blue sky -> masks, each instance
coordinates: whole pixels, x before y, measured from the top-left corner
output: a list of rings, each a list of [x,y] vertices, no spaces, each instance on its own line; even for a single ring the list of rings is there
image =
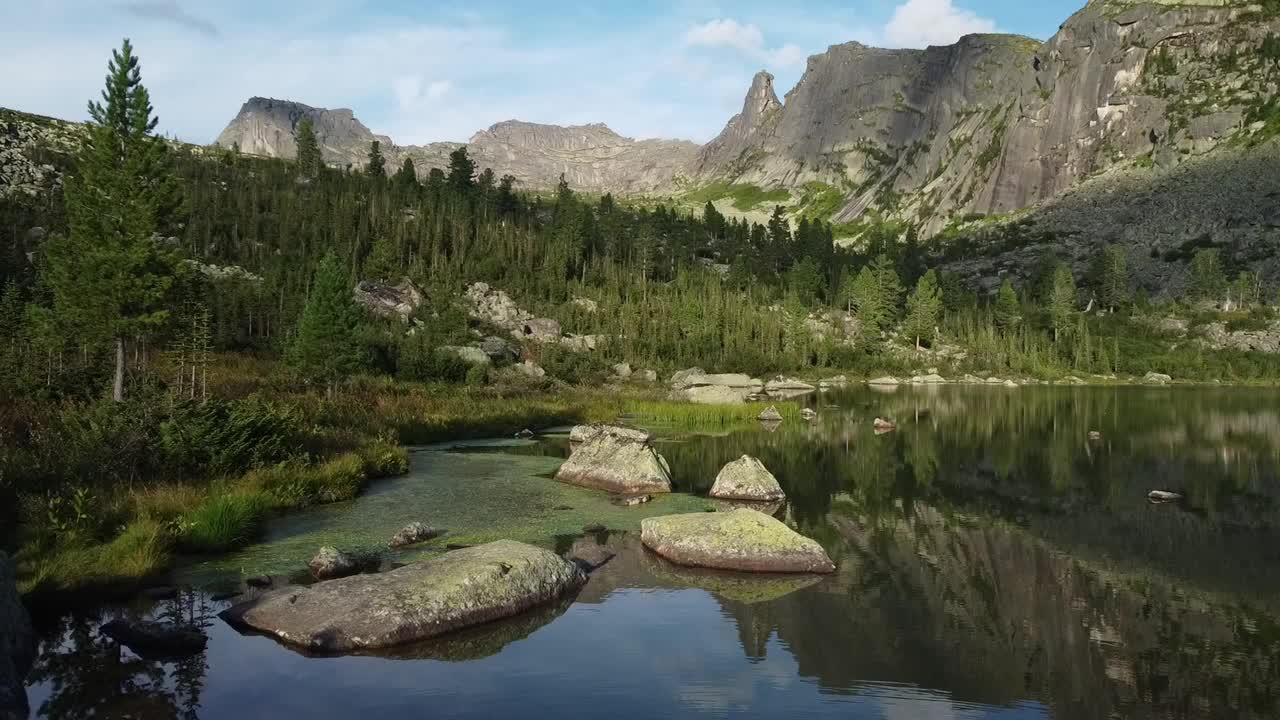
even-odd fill
[[[765,0],[673,0],[669,2],[607,0],[585,3],[482,0],[431,2],[348,0],[17,0],[0,4],[0,105],[70,119],[83,119],[86,101],[100,89],[110,51],[126,35],[135,43],[164,133],[197,143],[211,142],[249,96],[262,95],[327,107],[350,107],[364,123],[403,144],[466,139],[475,131],[509,118],[561,124],[604,122],[623,135],[709,140],[738,109],[754,73],[761,68],[773,72],[780,96],[802,75],[806,57],[850,39],[887,48],[949,43],[967,32],[1001,31],[1047,39],[1085,0]]]

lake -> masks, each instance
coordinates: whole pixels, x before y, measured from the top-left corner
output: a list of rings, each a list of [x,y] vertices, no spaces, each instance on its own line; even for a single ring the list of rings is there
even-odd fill
[[[679,492],[632,509],[614,506],[605,495],[556,483],[548,478],[569,451],[564,431],[533,439],[417,448],[409,476],[378,482],[357,501],[300,512],[272,521],[259,544],[228,556],[187,563],[174,577],[188,589],[172,600],[143,601],[45,619],[40,657],[28,682],[33,718],[457,717],[649,718],[654,717],[1027,718],[1280,718],[1280,392],[1227,388],[946,387],[879,391],[863,388],[804,399],[820,417],[771,429],[753,424],[701,432],[655,427]],[[618,553],[575,598],[498,623],[377,656],[307,657],[262,636],[241,635],[216,617],[230,602],[209,599],[253,574],[272,574],[278,584],[299,573],[320,544],[375,546],[415,519],[449,529],[444,538],[394,558],[403,563],[446,546],[509,537],[565,551],[574,542],[606,543]],[[715,508],[705,496],[720,466],[744,454],[757,455],[778,477],[789,497],[776,515],[825,546],[839,570],[829,577],[754,577],[690,571],[662,561],[640,547],[636,530],[642,517]],[[180,618],[205,624],[210,640],[205,653],[177,662],[142,658],[97,634],[99,624],[118,615]],[[870,421],[877,416],[897,419],[899,431],[876,435]],[[1146,495],[1155,488],[1183,495],[1180,502],[1152,504]],[[583,538],[582,527],[597,522],[609,529]]]

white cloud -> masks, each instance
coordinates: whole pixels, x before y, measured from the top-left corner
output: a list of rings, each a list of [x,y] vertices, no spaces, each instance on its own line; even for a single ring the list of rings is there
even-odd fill
[[[996,22],[964,9],[955,7],[952,0],[908,0],[896,8],[884,31],[885,38],[889,44],[899,47],[919,47],[950,44],[967,34],[997,32]]]
[[[452,84],[449,80],[432,81],[427,87],[425,95],[427,99],[432,100],[440,99],[452,90]]]
[[[804,59],[804,53],[799,47],[789,44],[773,49],[766,48],[763,34],[759,28],[753,24],[743,24],[731,18],[721,18],[712,20],[689,29],[685,35],[685,45],[691,47],[722,48],[732,49],[752,58],[777,67],[788,67],[796,64]]]

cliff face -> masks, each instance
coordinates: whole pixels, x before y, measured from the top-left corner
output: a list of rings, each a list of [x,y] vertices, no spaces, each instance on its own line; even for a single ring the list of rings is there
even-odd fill
[[[999,35],[968,36],[954,45],[923,50],[879,50],[852,43],[834,46],[809,60],[806,71],[781,108],[768,110],[747,134],[740,114],[717,140],[703,149],[694,170],[698,178],[789,188],[821,182],[846,198],[834,220],[854,222],[873,210],[885,217],[923,223],[927,234],[941,229],[954,217],[975,213],[1009,213],[1054,197],[1087,178],[1114,165],[1135,163],[1166,169],[1258,128],[1249,121],[1277,91],[1264,49],[1267,38],[1280,32],[1280,18],[1255,6],[1224,0],[1203,0],[1199,3],[1130,3],[1096,0],[1068,20],[1049,42]],[[747,102],[749,108],[758,89],[754,84]]]
[[[694,155],[698,146],[687,141],[635,140],[618,135],[603,124],[564,127],[507,120],[475,134],[467,145],[472,158],[498,175],[510,174],[527,187],[554,187],[562,173],[573,188],[590,191],[644,192],[668,185]],[[293,158],[296,154],[295,134],[298,123],[306,116],[313,121],[324,160],[333,165],[363,167],[371,141],[378,140],[391,168],[398,168],[406,158],[412,160],[420,176],[432,168],[443,168],[459,143],[433,143],[422,146],[399,146],[386,136],[375,135],[346,109],[320,109],[293,102],[253,97],[216,140],[218,145],[229,147],[237,143],[243,152],[271,157]]]

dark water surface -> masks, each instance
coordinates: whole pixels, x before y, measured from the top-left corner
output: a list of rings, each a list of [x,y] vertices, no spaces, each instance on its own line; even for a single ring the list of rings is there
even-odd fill
[[[788,423],[773,432],[754,425],[703,435],[659,431],[680,493],[637,508],[615,508],[604,496],[547,480],[568,448],[555,433],[536,442],[415,452],[411,476],[379,483],[358,501],[299,513],[273,522],[262,543],[232,556],[186,566],[175,579],[194,588],[173,600],[99,609],[46,621],[46,636],[28,688],[34,717],[232,718],[529,717],[585,718],[714,717],[968,718],[1280,718],[1280,393],[1252,389],[947,387],[879,393],[864,389],[808,401],[822,414],[814,424]],[[565,550],[587,522],[602,522],[611,531],[584,541],[607,542],[619,552],[575,599],[513,619],[381,656],[312,659],[263,637],[241,635],[218,620],[209,592],[235,586],[246,574],[298,572],[319,544],[375,545],[412,519],[446,526],[450,535],[418,553],[444,551],[443,544],[511,537]],[[638,546],[635,530],[642,516],[707,509],[705,494],[721,465],[745,453],[757,455],[778,475],[790,499],[777,515],[824,545],[840,567],[833,577],[752,578],[695,572],[662,562]],[[143,659],[97,634],[100,623],[121,613],[202,621],[211,637],[206,653],[180,662]],[[1152,505],[1145,498],[1152,488],[1181,492],[1182,503]],[[900,431],[876,437],[869,421],[879,415],[898,419]]]

